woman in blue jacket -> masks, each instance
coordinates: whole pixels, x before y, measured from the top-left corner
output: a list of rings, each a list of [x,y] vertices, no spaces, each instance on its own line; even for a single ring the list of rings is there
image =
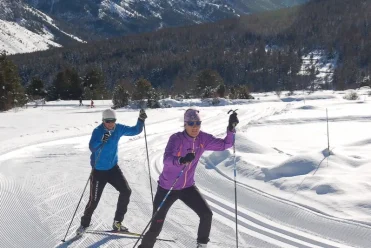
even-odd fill
[[[93,167],[90,179],[90,195],[88,203],[85,209],[84,214],[81,219],[81,225],[76,232],[77,235],[82,235],[90,224],[92,215],[98,204],[104,188],[107,183],[110,183],[116,190],[120,192],[113,224],[113,229],[120,231],[129,231],[122,223],[130,200],[131,190],[118,164],[118,157],[117,153],[119,140],[123,136],[133,136],[142,132],[144,123],[147,116],[143,109],[141,111],[136,126],[131,127],[117,123],[116,122],[116,114],[114,110],[110,109],[103,110],[102,119],[102,124],[95,128],[93,132],[89,143],[89,147],[92,153],[90,158],[92,167]]]

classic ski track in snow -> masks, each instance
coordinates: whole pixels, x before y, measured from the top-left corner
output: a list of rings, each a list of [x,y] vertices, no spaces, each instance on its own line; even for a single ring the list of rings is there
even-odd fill
[[[326,236],[322,237],[310,233],[306,232],[293,229],[295,227],[288,227],[283,224],[280,224],[260,215],[247,210],[248,206],[239,202],[238,209],[238,218],[239,228],[243,227],[245,231],[251,235],[266,241],[270,241],[274,244],[278,244],[282,247],[326,247],[330,248],[339,247],[352,247],[326,239]],[[230,221],[234,223],[235,219],[234,198],[230,200],[230,201],[219,198],[217,192],[210,192],[209,189],[205,190],[203,188],[199,187],[201,191],[209,203],[214,213],[214,217],[224,219],[223,221]],[[161,171],[162,165],[163,154],[159,151],[154,157],[151,164],[154,169],[157,172],[155,177],[157,177]],[[241,193],[241,189],[250,191],[251,190],[259,195],[262,194],[250,187],[246,188],[239,188],[239,194]],[[200,186],[200,180],[196,180],[196,185]],[[281,200],[277,199],[284,204],[291,204]],[[203,175],[205,175],[210,172],[201,171]],[[301,206],[301,210],[306,211],[310,211]],[[202,178],[212,184],[209,179]],[[234,197],[234,193],[231,189],[231,193]],[[371,231],[367,227],[366,228],[370,233]],[[327,218],[327,216],[322,216],[323,218]],[[202,167],[201,163],[198,167]],[[200,173],[200,169],[198,169],[198,173]],[[201,168],[202,171],[205,168]],[[266,197],[263,194],[262,197]],[[216,213],[219,216],[215,216]]]
[[[90,169],[87,165],[89,151],[84,150],[79,153],[74,146],[85,146],[90,134],[85,133],[76,138],[63,138],[36,144],[27,144],[16,149],[0,151],[0,162],[9,161],[11,165],[4,165],[0,171],[0,213],[2,217],[2,224],[0,228],[0,247],[17,247],[21,244],[29,244],[28,247],[50,247],[54,245],[58,247],[132,247],[136,240],[98,235],[87,235],[71,243],[59,244],[64,235],[89,174]],[[302,206],[275,197],[238,182],[238,201],[240,247],[350,247],[367,247],[371,242],[371,229],[363,225],[323,215],[307,209]],[[119,156],[121,160],[121,167],[133,191],[126,220],[132,231],[141,232],[149,220],[152,209],[150,194],[145,192],[149,192],[148,172],[143,133],[138,136],[119,143]],[[216,173],[209,169],[200,161],[197,171],[196,181],[213,210],[214,216],[210,247],[235,247],[234,226],[234,196],[232,176]],[[165,238],[177,238],[176,246],[160,242],[154,247],[194,247],[198,218],[184,204],[177,202],[168,214],[161,236]],[[159,141],[158,137],[169,136],[180,129],[178,127],[153,134],[149,131],[155,123],[146,126],[154,190],[156,191],[156,181],[162,166],[162,157],[167,138]],[[111,186],[107,186],[103,194],[100,205],[93,216],[92,229],[107,229],[110,225],[118,194]],[[250,109],[243,109],[239,112],[240,121],[245,123],[285,111],[289,104],[280,109],[266,108],[260,112],[255,112]],[[212,130],[205,128],[206,131],[222,137],[225,133],[225,116],[221,122],[219,116],[203,121],[212,123]],[[84,197],[69,233],[67,239],[72,237],[87,201],[87,191]],[[22,166],[24,173],[19,175],[11,170],[12,165]],[[53,163],[57,169],[39,168],[38,164]],[[15,217],[23,219],[24,223],[13,224]],[[29,189],[37,189],[37,195],[29,194]],[[78,165],[76,172],[71,162]],[[18,165],[13,158],[22,160]],[[225,188],[217,186],[226,184]],[[240,128],[246,129],[246,124]]]
[[[302,222],[309,223],[314,216],[322,221],[320,229],[326,231],[322,233],[312,228],[308,228],[285,223],[285,219],[279,219],[275,216],[270,215],[269,212],[262,212],[258,219],[251,216],[245,209],[249,209],[249,203],[245,204],[239,203],[239,225],[246,227],[249,231],[254,230],[259,233],[284,243],[284,248],[291,244],[295,247],[349,247],[341,243],[347,243],[352,246],[366,247],[371,241],[370,237],[371,229],[367,226],[349,221],[326,216],[285,200],[270,195],[253,188],[242,183],[239,183],[238,194],[242,192],[255,195],[254,198],[261,198],[260,201],[264,202],[266,198],[283,206],[291,208],[285,216],[290,216],[290,210],[298,213],[299,220],[297,224]],[[209,192],[212,187],[206,187],[202,190],[203,182],[210,186],[212,179],[200,160],[197,173],[201,173],[204,180],[196,179],[196,183],[201,189],[215,212],[222,216],[234,221],[234,205],[228,206],[220,201],[215,197],[219,194],[216,190]],[[159,151],[159,153],[152,157],[157,156],[157,160],[151,162],[157,173],[154,178],[157,178],[162,168],[162,157],[163,151]],[[353,228],[358,231],[359,239],[354,242],[350,242],[345,234],[352,232]],[[293,227],[289,228],[275,224],[274,226],[269,224],[267,218],[276,219],[281,223]],[[221,196],[231,196],[226,202],[230,202],[234,203],[234,195],[232,186],[229,195],[227,193]],[[274,209],[272,203],[262,204],[258,205],[268,206],[267,210]],[[262,115],[253,115],[254,121],[263,117],[266,112]],[[231,178],[218,171],[227,181],[232,181]],[[279,113],[286,110],[291,104],[287,104],[285,108],[277,113]],[[253,212],[259,213],[259,206]],[[340,225],[340,231],[333,226]],[[292,229],[297,228],[302,229],[302,232]],[[219,178],[215,180],[215,184],[219,183]],[[340,240],[341,244],[331,240]],[[224,185],[225,182],[219,184]]]

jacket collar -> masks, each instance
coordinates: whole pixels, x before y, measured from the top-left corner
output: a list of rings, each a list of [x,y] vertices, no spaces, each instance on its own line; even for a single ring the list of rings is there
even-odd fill
[[[193,142],[193,141],[198,139],[198,136],[197,136],[194,138],[188,135],[185,129],[183,132],[183,135],[186,139],[187,140],[191,142]]]
[[[116,123],[114,127],[112,130],[109,130],[105,127],[104,123],[101,123],[101,125],[103,129],[105,132],[109,132],[110,131],[112,134],[115,130],[117,125]]]

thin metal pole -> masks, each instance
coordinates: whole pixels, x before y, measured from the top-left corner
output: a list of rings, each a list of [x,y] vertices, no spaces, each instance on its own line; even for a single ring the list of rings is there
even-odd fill
[[[234,184],[235,202],[235,220],[236,238],[236,247],[238,248],[238,219],[237,198],[237,179],[236,181],[237,173],[236,163],[235,146],[235,132],[233,135],[233,146],[234,172]],[[236,113],[237,109],[235,110],[230,110],[229,109],[228,114],[232,112],[233,113],[231,114]],[[234,123],[233,126],[234,130],[237,123]]]
[[[234,139],[233,149],[234,159],[234,181],[235,199],[235,219],[236,237],[236,247],[238,248],[238,218],[237,201],[237,183],[236,179],[237,173],[236,163],[235,146],[235,134],[233,135]]]
[[[329,127],[328,114],[328,110],[326,107],[326,111],[327,123],[327,131],[328,145],[328,150],[330,156],[330,148],[329,150],[330,145],[329,132]]]
[[[82,199],[88,184],[91,178],[91,176],[96,165],[100,157],[102,151],[104,147],[105,143],[103,143],[103,144],[95,162],[94,166],[91,171],[88,179],[85,186],[80,198],[80,199],[74,213],[72,218],[71,219],[69,226],[64,237],[61,241],[63,242],[67,241],[65,240],[66,238],[68,233],[74,218],[77,212],[77,211]]]
[[[67,241],[65,240],[66,238],[72,223],[77,211],[82,199],[84,195],[84,193],[90,180],[92,174],[92,170],[91,172],[85,186],[80,198],[80,199],[74,213],[72,218],[71,219],[69,226],[64,237],[61,241],[63,242]]]
[[[143,236],[145,232],[154,219],[157,215],[160,209],[161,209],[167,198],[173,189],[173,188],[183,173],[187,165],[185,165],[180,172],[169,190],[160,204],[156,211],[153,215],[152,217],[144,229],[134,245],[133,248],[135,248],[139,241]]]
[[[152,203],[154,202],[153,191],[152,184],[151,175],[151,171],[149,162],[149,158],[148,147],[147,143],[146,128],[145,123],[143,124],[144,126],[144,132],[145,142],[147,155],[147,159],[149,172],[149,177],[150,185],[151,193]]]
[[[185,169],[188,165],[191,166],[192,162],[189,164],[184,165],[182,169],[173,183],[171,187],[163,199],[156,211],[152,216],[152,217],[144,229],[134,245],[133,248],[135,248],[139,241],[143,236],[145,232],[154,219],[157,215],[160,209],[161,209],[167,198],[173,189],[175,185],[183,173]],[[193,151],[191,152],[195,153],[194,146],[195,142],[195,138],[194,137],[193,144]]]

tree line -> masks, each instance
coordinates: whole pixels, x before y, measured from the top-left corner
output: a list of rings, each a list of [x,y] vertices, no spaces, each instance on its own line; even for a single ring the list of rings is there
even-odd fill
[[[11,108],[24,106],[27,102],[42,100],[52,101],[56,100],[99,99],[112,99],[114,104],[113,108],[117,108],[127,106],[130,101],[137,101],[138,106],[143,107],[157,108],[162,107],[159,100],[169,96],[173,93],[170,89],[154,88],[151,82],[144,78],[140,78],[133,83],[131,81],[123,80],[119,81],[112,90],[107,88],[104,79],[102,70],[99,68],[90,68],[84,75],[80,75],[74,68],[65,68],[56,74],[51,84],[48,85],[38,77],[33,77],[30,83],[23,87],[20,82],[20,78],[18,74],[16,65],[3,53],[0,57],[0,112]],[[225,97],[227,93],[230,98],[240,98],[247,99],[252,98],[248,89],[246,86],[234,86],[227,88],[218,72],[211,70],[203,70],[196,75],[184,91],[172,96],[179,99],[199,97],[202,98],[210,98]]]
[[[240,17],[217,22],[185,27],[164,29],[156,32],[128,36],[62,48],[56,48],[41,52],[10,56],[11,60],[18,66],[21,83],[27,87],[35,77],[43,81],[48,87],[54,84],[57,75],[67,70],[75,71],[82,83],[86,81],[85,76],[93,70],[98,70],[103,83],[100,87],[111,94],[124,82],[131,87],[141,79],[147,79],[155,90],[174,95],[180,94],[189,95],[195,94],[197,79],[206,71],[212,71],[216,81],[222,81],[226,89],[246,87],[250,91],[273,91],[305,89],[314,89],[313,82],[318,71],[312,66],[302,70],[303,56],[314,50],[321,50],[327,59],[337,58],[333,74],[321,87],[327,89],[341,90],[370,84],[371,50],[370,28],[371,6],[370,2],[365,0],[324,0],[320,1],[316,0],[302,6]],[[205,88],[201,94],[207,95],[210,90]],[[61,97],[72,93],[65,90]],[[87,86],[95,84],[85,84],[85,90],[89,90]],[[60,75],[62,81],[68,77]],[[213,93],[218,90],[213,86]]]

